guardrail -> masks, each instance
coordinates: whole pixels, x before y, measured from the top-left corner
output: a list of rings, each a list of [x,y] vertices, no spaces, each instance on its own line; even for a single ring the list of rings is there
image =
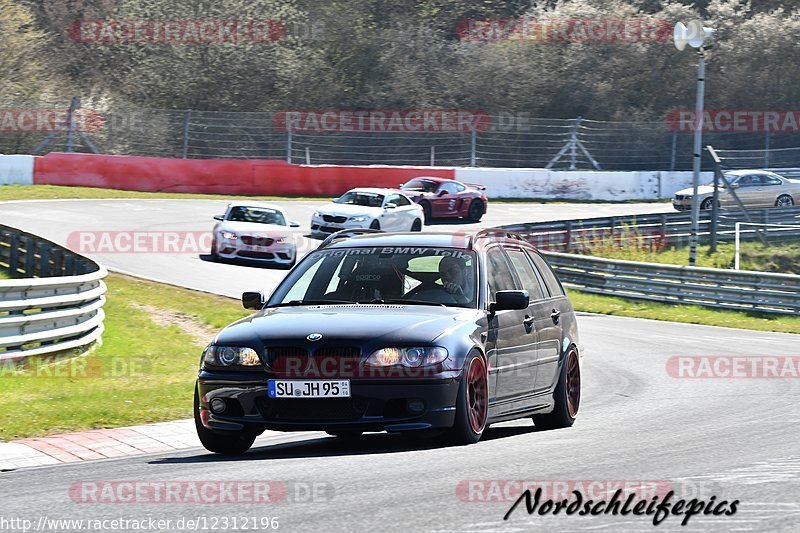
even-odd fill
[[[15,359],[85,347],[101,338],[103,327],[106,286],[102,281],[108,270],[91,260],[44,239],[11,227],[0,225],[0,266],[14,279],[0,280],[0,360]]]
[[[565,284],[583,291],[628,298],[698,305],[715,308],[785,314],[800,314],[800,275],[694,267],[609,259],[563,252],[591,249],[591,244],[608,240],[639,239],[654,246],[663,246],[668,240],[670,244],[689,238],[690,215],[685,213],[666,213],[618,217],[607,217],[546,223],[534,223],[503,226],[502,228],[518,232],[542,251]],[[796,224],[800,218],[800,208],[754,210],[749,212],[752,220],[766,220],[776,224]],[[745,218],[741,212],[725,211],[720,213],[718,238],[733,238],[736,223]],[[710,221],[707,212],[701,222],[700,236],[708,237]],[[800,230],[786,229],[780,238],[800,236]],[[754,231],[745,236],[751,238],[755,235]]]
[[[667,244],[673,245],[688,244],[691,228],[691,214],[687,212],[676,212],[566,220],[564,221],[507,225],[501,227],[519,233],[542,250],[567,253],[575,251],[584,251],[593,244],[612,239],[618,242],[627,239],[638,239],[644,244],[661,247]],[[748,209],[750,221],[739,210],[721,210],[718,215],[718,240],[734,240],[736,223],[751,221],[755,223],[797,225],[800,221],[800,207]],[[701,241],[710,237],[711,213],[703,210],[700,214],[698,235]],[[781,231],[779,236],[770,238],[776,240],[796,238],[800,233],[799,229],[795,231]],[[742,233],[746,237],[754,237],[758,229]]]
[[[551,252],[543,252],[564,283],[584,291],[630,298],[698,305],[724,309],[790,314],[800,313],[800,276],[793,275],[694,267],[626,261]]]

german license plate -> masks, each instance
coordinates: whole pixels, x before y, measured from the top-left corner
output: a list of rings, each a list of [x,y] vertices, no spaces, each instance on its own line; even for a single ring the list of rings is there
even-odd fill
[[[271,398],[317,398],[340,397],[350,397],[350,380],[268,380],[268,396]]]

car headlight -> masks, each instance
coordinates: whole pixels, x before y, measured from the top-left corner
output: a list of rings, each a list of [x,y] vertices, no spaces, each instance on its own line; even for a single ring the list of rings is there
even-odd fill
[[[232,347],[208,345],[204,351],[202,359],[205,365],[219,366],[223,367],[238,366],[260,366],[261,362],[257,352],[251,348],[245,347]]]
[[[356,216],[350,217],[350,219],[348,220],[355,222],[363,222],[367,221],[369,217],[367,216],[362,216],[364,215],[360,216]]]
[[[316,211],[313,213],[313,217],[321,218],[322,217],[322,213],[318,211]]]
[[[398,365],[408,367],[415,367],[435,365],[443,362],[448,358],[448,353],[446,349],[442,347],[388,347],[377,350],[370,355],[364,363],[371,366],[382,367],[393,366]]]
[[[274,239],[274,243],[278,243],[278,244],[282,243],[287,242],[288,238],[286,237],[278,237]]]
[[[237,235],[235,233],[227,231],[221,231],[221,236],[226,239],[233,240],[237,239]]]

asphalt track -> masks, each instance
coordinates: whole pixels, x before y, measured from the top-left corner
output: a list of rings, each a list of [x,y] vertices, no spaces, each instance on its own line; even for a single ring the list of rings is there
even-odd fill
[[[798,441],[800,383],[799,379],[692,379],[671,377],[666,364],[672,356],[797,356],[800,336],[582,314],[579,321],[584,358],[583,397],[579,419],[571,429],[539,432],[527,419],[493,426],[476,446],[443,447],[432,441],[417,442],[383,434],[368,435],[358,444],[345,444],[319,433],[278,434],[263,441],[246,455],[236,459],[216,457],[200,449],[78,464],[16,470],[0,474],[2,517],[88,519],[279,517],[280,531],[797,531],[800,527],[800,445]],[[528,516],[521,505],[506,522],[502,518],[513,502],[501,492],[509,480],[537,481],[547,487],[614,486],[623,481],[674,489],[676,497],[741,501],[734,516],[694,516],[684,528],[680,517],[670,516],[656,528],[647,516]],[[140,228],[207,230],[209,217],[222,208],[220,202],[170,201],[31,202],[0,205],[0,221],[61,241],[71,232]],[[257,504],[137,503],[76,503],[69,495],[70,486],[84,480],[148,481],[273,480],[286,484],[289,496],[278,502]],[[109,266],[234,296],[250,282],[267,289],[283,272],[208,263],[191,254],[167,256],[152,254],[139,261],[133,254],[97,256]],[[494,208],[485,224],[657,210],[661,205],[570,205],[515,205]],[[286,202],[304,225],[315,204]],[[317,482],[318,494],[308,502],[306,486]]]

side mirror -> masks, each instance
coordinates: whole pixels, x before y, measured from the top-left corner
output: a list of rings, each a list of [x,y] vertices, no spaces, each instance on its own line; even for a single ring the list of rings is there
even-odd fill
[[[224,219],[224,215],[214,215],[213,218],[214,220],[223,221]]]
[[[739,183],[735,183],[731,184],[731,186],[732,189],[736,189],[740,188],[740,187]]]
[[[403,189],[401,188],[405,185],[404,183],[400,183],[398,186],[398,188],[400,188]]]
[[[496,301],[492,306],[492,311],[511,310],[521,310],[526,309],[529,305],[529,293],[525,290],[505,290],[501,291],[497,291],[495,297]]]
[[[263,306],[266,300],[263,292],[244,292],[241,297],[243,308],[251,310],[260,310]]]
[[[398,206],[394,203],[390,202],[385,205],[385,209],[394,209]]]
[[[293,228],[297,228],[301,226],[300,225],[298,222],[294,221],[289,221],[289,226]]]
[[[439,197],[444,196],[448,194],[448,191],[446,190],[441,190],[438,194]]]

